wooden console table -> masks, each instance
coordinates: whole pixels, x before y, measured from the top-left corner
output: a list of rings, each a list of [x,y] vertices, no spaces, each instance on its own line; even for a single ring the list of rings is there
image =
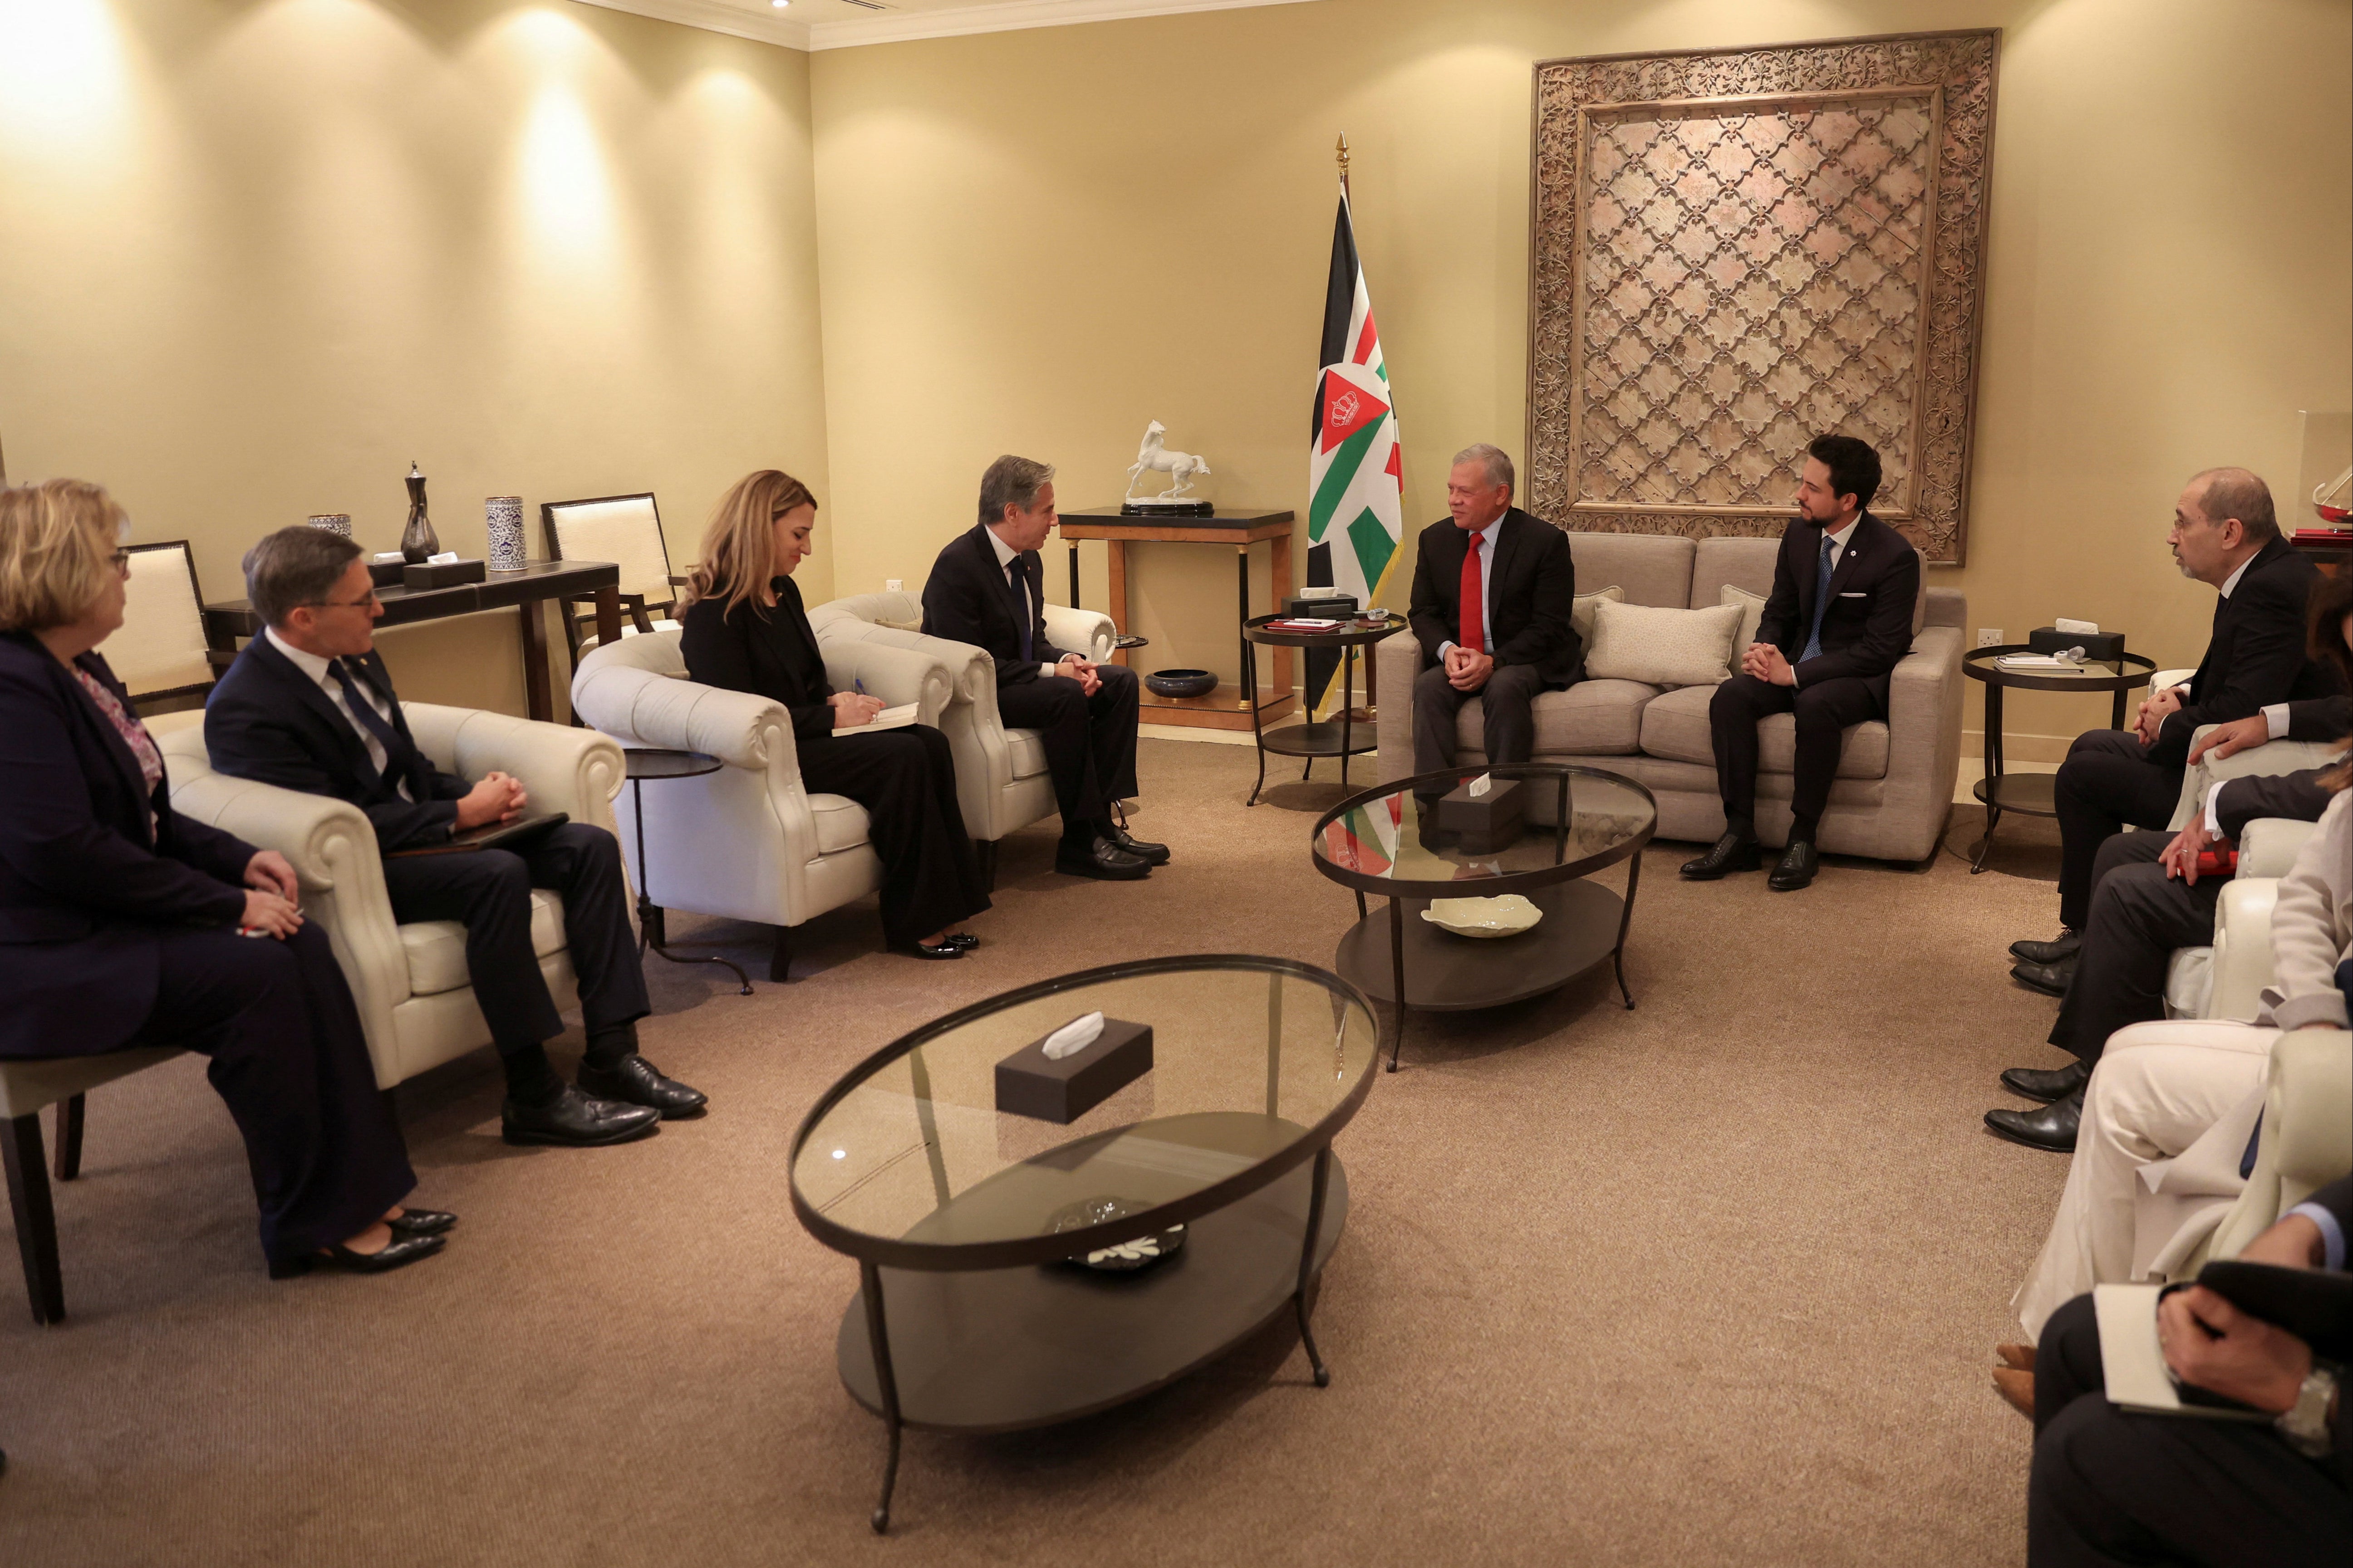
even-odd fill
[[[513,606],[519,607],[529,717],[548,721],[554,715],[547,641],[540,605],[548,600],[593,595],[596,599],[597,637],[602,647],[621,636],[617,563],[585,561],[533,562],[516,571],[489,573],[485,582],[414,592],[396,585],[376,590],[385,610],[378,626],[395,626]],[[264,627],[248,600],[212,603],[202,606],[202,621],[209,647],[218,652],[234,653],[237,638],[257,637]]]
[[[1236,549],[1239,588],[1238,644],[1242,649],[1242,670],[1250,668],[1246,637],[1240,628],[1252,617],[1249,575],[1250,546],[1261,541],[1270,543],[1273,609],[1280,611],[1284,595],[1294,592],[1292,558],[1293,511],[1241,511],[1210,517],[1141,517],[1124,515],[1113,506],[1060,514],[1060,534],[1068,544],[1071,605],[1080,605],[1077,541],[1096,539],[1106,542],[1109,557],[1109,612],[1119,633],[1128,632],[1126,547],[1132,542],[1172,542],[1223,545]],[[1253,729],[1252,702],[1238,683],[1222,683],[1205,698],[1166,699],[1143,689],[1140,693],[1143,721],[1240,731]],[[1262,721],[1288,716],[1296,704],[1290,647],[1274,649],[1274,688],[1260,693],[1259,714]],[[1125,651],[1113,656],[1126,663]]]

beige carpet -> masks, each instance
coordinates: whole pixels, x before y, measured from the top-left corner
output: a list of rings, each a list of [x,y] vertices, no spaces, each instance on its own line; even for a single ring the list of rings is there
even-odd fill
[[[2065,1161],[1993,1141],[1978,1125],[2002,1066],[2057,1060],[2041,1042],[2055,1005],[2008,981],[2004,943],[2054,929],[2051,826],[2011,819],[1986,876],[1954,857],[1978,826],[1965,809],[1930,871],[1835,861],[1804,894],[1772,895],[1760,877],[1680,885],[1681,845],[1648,853],[1631,939],[1632,1013],[1600,970],[1536,1004],[1414,1023],[1405,1058],[1340,1138],[1354,1207],[1322,1295],[1317,1331],[1335,1381],[1317,1391],[1287,1324],[1161,1394],[1066,1428],[990,1439],[909,1435],[891,1539],[868,1534],[883,1434],[837,1383],[832,1341],[856,1268],[807,1238],[786,1205],[785,1151],[803,1111],[838,1074],[908,1026],[994,991],[1090,962],[1185,951],[1260,950],[1327,963],[1354,904],[1308,867],[1306,830],[1337,787],[1288,783],[1248,811],[1249,751],[1147,740],[1140,833],[1171,842],[1176,863],[1137,888],[1053,877],[1049,826],[1010,841],[984,949],[960,964],[923,964],[879,952],[871,906],[804,927],[801,983],[739,997],[710,970],[653,963],[648,1053],[714,1096],[714,1114],[617,1152],[514,1151],[497,1140],[498,1078],[485,1055],[403,1089],[421,1198],[465,1215],[447,1254],[387,1279],[266,1280],[234,1131],[192,1061],[108,1088],[91,1100],[87,1178],[59,1193],[69,1320],[35,1329],[8,1264],[0,1289],[0,1562],[7,1564],[428,1563],[2008,1563],[2021,1561],[2028,1428],[1989,1389],[1990,1352],[2063,1182]],[[681,918],[675,932],[764,953],[753,928]]]

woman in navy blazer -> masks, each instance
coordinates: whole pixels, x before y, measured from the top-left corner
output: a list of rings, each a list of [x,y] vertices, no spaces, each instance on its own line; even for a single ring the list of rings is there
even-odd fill
[[[416,1184],[398,1127],[377,1088],[357,1012],[323,933],[301,920],[297,879],[284,858],[174,812],[161,755],[96,647],[124,620],[127,518],[102,489],[75,480],[0,490],[0,1059],[71,1057],[164,1046],[201,1053],[245,1140],[259,1206],[260,1238],[275,1279],[324,1265],[376,1273],[439,1251],[455,1216],[399,1206]]]

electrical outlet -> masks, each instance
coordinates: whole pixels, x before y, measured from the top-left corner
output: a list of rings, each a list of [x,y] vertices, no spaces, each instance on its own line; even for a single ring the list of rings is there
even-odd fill
[[[1979,627],[1977,633],[1977,647],[1980,648],[2002,645],[2005,639],[2002,628]]]
[[[887,579],[885,584],[886,591],[894,592],[900,592],[903,590],[903,579]]]

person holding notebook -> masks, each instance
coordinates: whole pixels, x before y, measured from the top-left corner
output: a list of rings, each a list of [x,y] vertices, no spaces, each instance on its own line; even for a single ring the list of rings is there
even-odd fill
[[[207,699],[204,731],[212,766],[222,773],[352,802],[369,817],[383,854],[385,883],[397,921],[456,920],[466,925],[469,975],[507,1076],[501,1128],[508,1142],[595,1146],[650,1136],[663,1121],[701,1115],[707,1097],[662,1074],[638,1051],[635,1022],[649,1012],[617,845],[606,830],[565,822],[508,847],[413,856],[399,851],[447,845],[452,835],[519,819],[529,804],[522,783],[499,772],[474,782],[438,770],[416,745],[372,632],[383,612],[359,547],[347,537],[296,525],[265,536],[244,558],[248,596],[266,630],[249,642]],[[558,1079],[543,1044],[565,1030],[532,945],[532,888],[559,892],[587,1043],[575,1088]]]
[[[778,470],[761,470],[739,481],[719,502],[703,537],[701,560],[681,594],[682,651],[690,680],[769,698],[789,711],[802,779],[807,789],[848,796],[867,809],[869,839],[885,867],[881,910],[888,942],[927,961],[959,959],[978,942],[962,925],[991,905],[985,877],[963,822],[953,755],[945,737],[934,727],[913,723],[866,734],[883,704],[871,694],[834,691],[792,574],[809,551],[818,504],[806,484]]]

